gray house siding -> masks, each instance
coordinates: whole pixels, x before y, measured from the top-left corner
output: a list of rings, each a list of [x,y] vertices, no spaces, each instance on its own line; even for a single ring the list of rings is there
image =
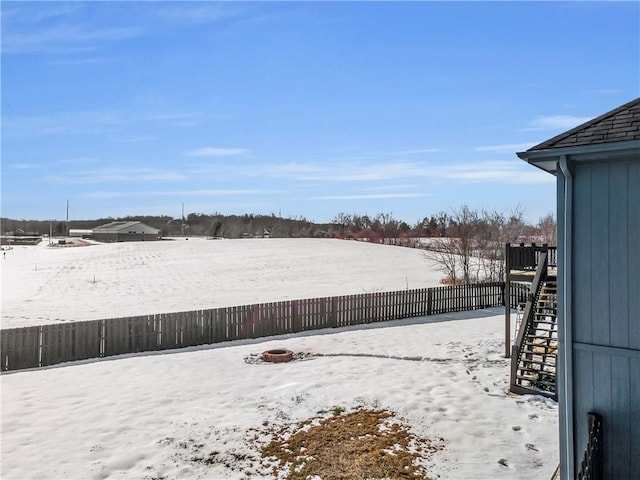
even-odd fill
[[[573,175],[572,222],[572,272],[560,272],[571,275],[572,292],[566,301],[571,301],[572,320],[573,402],[573,437],[576,471],[588,438],[587,412],[593,411],[602,414],[604,422],[605,478],[628,479],[640,477],[640,162],[631,160],[568,163]],[[564,208],[561,195],[559,190],[559,208]],[[563,176],[559,173],[559,183],[563,183]]]

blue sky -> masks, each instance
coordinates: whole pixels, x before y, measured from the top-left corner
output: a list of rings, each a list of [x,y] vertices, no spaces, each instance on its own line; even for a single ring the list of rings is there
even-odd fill
[[[183,202],[186,213],[272,214],[328,221],[340,212],[364,214],[390,213],[412,224],[427,215],[466,204],[474,208],[506,211],[519,204],[530,221],[555,210],[555,178],[521,162],[514,154],[640,96],[640,5],[636,2],[165,2],[2,2],[2,217],[32,219],[64,219],[70,201],[70,219],[164,214],[179,218]]]

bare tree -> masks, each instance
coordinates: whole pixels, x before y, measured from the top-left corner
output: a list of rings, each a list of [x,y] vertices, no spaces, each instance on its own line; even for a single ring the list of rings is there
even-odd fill
[[[437,238],[432,241],[431,247],[434,251],[434,261],[453,283],[470,283],[475,275],[472,274],[475,239],[479,230],[479,219],[477,211],[471,210],[468,206],[464,205],[458,209],[453,211],[449,218],[448,237]],[[461,269],[461,279],[458,273]]]
[[[446,275],[445,279],[447,283],[458,284],[458,269],[459,257],[457,247],[457,245],[448,238],[439,238],[430,243],[430,252],[425,254],[425,259],[432,261],[436,264],[436,267]]]
[[[513,209],[507,214],[496,211],[485,211],[481,214],[465,205],[452,212],[447,225],[448,237],[433,239],[430,244],[433,251],[431,257],[451,282],[468,284],[478,280],[501,281],[504,275],[504,244],[511,241],[515,241],[522,236],[526,225],[523,219],[524,211],[519,206]]]
[[[552,213],[548,213],[538,221],[537,227],[543,243],[546,243],[552,245],[556,245],[557,241],[557,225],[555,217]]]
[[[515,242],[522,237],[526,227],[524,220],[524,209],[517,205],[506,214],[496,211],[483,211],[481,234],[479,238],[481,254],[479,260],[483,268],[483,279],[493,281],[501,281],[504,277],[504,245],[508,242]]]

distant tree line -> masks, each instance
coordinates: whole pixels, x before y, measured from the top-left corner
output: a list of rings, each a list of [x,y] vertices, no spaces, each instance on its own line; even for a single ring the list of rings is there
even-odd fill
[[[63,221],[51,221],[0,218],[2,234],[13,233],[26,233],[44,235],[51,233],[58,236],[67,235],[67,229],[92,229],[98,226],[117,221],[139,221],[159,229],[162,236],[203,236],[233,238],[264,236],[284,238],[307,237],[329,238],[338,236],[338,230],[336,226],[331,224],[317,224],[303,217],[280,218],[274,215],[255,215],[251,214],[233,215],[190,213],[184,218],[175,218],[168,216],[130,216],[114,218],[110,217],[91,220],[71,220],[68,225]]]
[[[264,236],[279,238],[339,238],[433,249],[443,257],[440,262],[453,282],[470,281],[477,277],[486,276],[493,278],[502,273],[493,271],[493,262],[482,266],[482,272],[477,271],[477,262],[471,262],[473,256],[490,260],[499,260],[505,242],[533,242],[555,244],[555,218],[550,214],[542,218],[535,226],[524,222],[522,209],[516,208],[509,212],[479,211],[463,206],[448,212],[442,212],[426,217],[412,225],[405,221],[394,218],[392,213],[380,213],[374,216],[340,213],[329,223],[319,224],[302,217],[283,217],[274,215],[234,215],[191,213],[184,218],[175,218],[168,216],[130,216],[118,218],[101,218],[93,220],[72,220],[67,224],[61,221],[20,220],[5,218],[0,219],[2,234],[19,231],[43,235],[52,231],[53,235],[65,235],[68,229],[91,229],[104,224],[116,221],[139,221],[159,229],[163,236],[203,236],[229,238]],[[457,262],[454,267],[444,259],[448,255],[453,255]],[[430,242],[420,242],[415,239],[432,238]]]

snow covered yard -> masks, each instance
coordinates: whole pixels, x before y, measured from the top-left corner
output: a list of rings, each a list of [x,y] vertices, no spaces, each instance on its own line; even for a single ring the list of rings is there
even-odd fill
[[[393,411],[418,437],[444,440],[442,449],[422,460],[430,476],[445,479],[549,479],[558,461],[557,407],[553,402],[539,397],[506,395],[510,363],[502,357],[503,310],[497,309],[449,314],[186,349],[115,357],[0,375],[2,401],[1,474],[2,479],[204,479],[286,478],[263,466],[259,455],[271,429],[301,422],[325,412],[361,407]],[[83,302],[90,302],[98,318],[113,316],[112,312],[136,307],[145,312],[198,308],[182,301],[205,303],[224,297],[229,304],[252,303],[243,296],[253,292],[267,300],[316,296],[402,288],[407,277],[411,287],[435,285],[442,274],[428,270],[420,252],[410,249],[334,241],[208,241],[161,242],[145,251],[140,243],[61,249],[11,250],[3,267],[3,329],[6,321],[42,323],[38,316],[53,322],[59,315],[46,312],[87,312]],[[307,354],[300,360],[284,364],[255,364],[256,355],[277,347]],[[103,294],[91,293],[86,265],[100,266]],[[17,297],[26,298],[35,291],[34,301],[23,304],[20,321]],[[12,282],[9,273],[31,280],[36,286]],[[217,271],[224,271],[227,280],[211,287]],[[173,295],[171,278],[187,282]],[[57,296],[44,292],[61,284]],[[241,253],[233,243],[252,246]],[[247,289],[248,274],[256,281]],[[30,268],[36,255],[39,269]],[[145,268],[151,268],[150,280],[143,273]],[[5,302],[11,307],[5,318]],[[287,260],[298,254],[300,261]],[[65,287],[82,283],[81,288]]]

